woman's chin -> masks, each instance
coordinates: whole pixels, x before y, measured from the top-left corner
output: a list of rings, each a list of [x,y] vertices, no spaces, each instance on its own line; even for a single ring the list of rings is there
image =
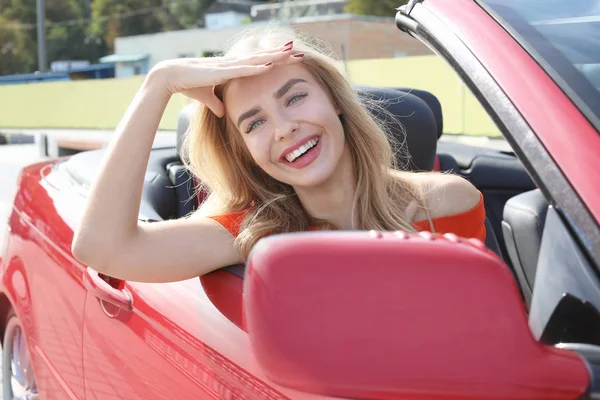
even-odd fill
[[[296,189],[296,190],[301,189],[305,190],[315,188],[321,187],[327,183],[333,175],[331,170],[311,169],[297,174],[297,176],[291,177],[288,176],[287,183]]]
[[[307,165],[300,168],[292,168],[291,166],[283,164],[279,165],[277,171],[272,171],[278,173],[276,179],[288,184],[297,189],[306,189],[322,187],[334,177],[336,170],[338,170],[334,161],[338,158],[323,150],[317,158]]]

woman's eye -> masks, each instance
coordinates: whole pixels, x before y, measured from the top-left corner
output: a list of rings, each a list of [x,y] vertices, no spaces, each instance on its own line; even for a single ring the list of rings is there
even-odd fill
[[[294,103],[307,96],[307,94],[305,93],[300,93],[302,94],[297,94],[293,96],[288,100],[287,104],[288,106]]]
[[[246,133],[249,133],[254,129],[261,125],[264,121],[260,119],[259,120],[255,120],[251,122],[248,126],[246,130]]]

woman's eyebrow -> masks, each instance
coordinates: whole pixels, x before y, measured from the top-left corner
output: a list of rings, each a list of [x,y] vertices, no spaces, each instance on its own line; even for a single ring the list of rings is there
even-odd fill
[[[261,108],[259,107],[255,107],[247,111],[240,115],[240,117],[238,118],[237,125],[239,129],[241,123],[242,122],[246,119],[250,118],[260,112]]]
[[[293,78],[287,82],[273,94],[275,99],[279,99],[283,97],[295,84],[303,82],[306,83],[306,80],[299,78]],[[260,112],[261,108],[257,106],[241,114],[238,119],[237,124],[238,128],[244,120],[253,116]]]
[[[292,79],[291,79],[287,82],[279,89],[274,93],[274,97],[275,99],[279,99],[283,97],[294,85],[301,82],[306,82],[307,81],[301,78],[294,78]]]

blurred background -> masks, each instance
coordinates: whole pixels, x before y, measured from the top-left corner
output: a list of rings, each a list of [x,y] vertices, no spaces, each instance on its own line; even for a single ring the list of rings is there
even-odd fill
[[[407,0],[298,0],[278,1],[212,0],[0,0],[0,143],[36,142],[43,155],[56,156],[102,146],[107,142],[146,73],[158,62],[166,59],[217,55],[225,43],[246,27],[273,24],[288,25],[314,34],[331,44],[353,83],[365,85],[410,87],[428,90],[438,97],[444,109],[445,134],[500,136],[495,127],[451,69],[420,42],[397,30],[394,23],[395,9]],[[174,96],[160,125],[164,141],[168,142],[179,112],[187,101],[183,96]]]

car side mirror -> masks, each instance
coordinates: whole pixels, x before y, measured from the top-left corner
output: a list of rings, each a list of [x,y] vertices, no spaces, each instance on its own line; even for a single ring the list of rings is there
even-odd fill
[[[460,239],[453,235],[364,232],[315,232],[272,236],[257,243],[249,258],[244,294],[246,326],[258,363],[275,383],[305,392],[356,399],[385,399],[434,397],[475,398],[493,395],[499,398],[577,398],[588,389],[589,377],[585,362],[575,353],[536,342],[529,330],[525,306],[509,268],[479,241]]]

